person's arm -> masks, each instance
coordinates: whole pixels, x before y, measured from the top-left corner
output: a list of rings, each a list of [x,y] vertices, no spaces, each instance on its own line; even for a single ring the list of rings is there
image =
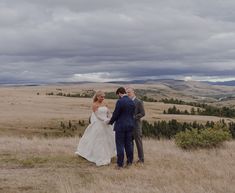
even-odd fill
[[[135,119],[138,120],[145,116],[145,112],[144,108],[143,101],[139,101],[138,104],[138,112],[135,116]]]
[[[99,106],[97,104],[93,103],[92,108],[93,112],[98,120],[102,121],[106,121],[104,119],[99,116],[97,111]]]
[[[117,120],[120,115],[121,111],[121,107],[120,100],[118,100],[116,104],[115,109],[109,122],[110,125],[111,123],[111,125]]]
[[[109,106],[106,106],[108,110],[107,111],[107,118],[111,119],[112,115],[112,114],[109,108],[107,107]]]
[[[112,116],[112,114],[109,108],[108,109],[108,105],[104,105],[107,107],[107,113],[106,117],[104,121],[106,124],[109,124],[109,122]]]
[[[104,105],[107,107],[107,117],[109,120],[112,116],[112,114],[107,104]]]

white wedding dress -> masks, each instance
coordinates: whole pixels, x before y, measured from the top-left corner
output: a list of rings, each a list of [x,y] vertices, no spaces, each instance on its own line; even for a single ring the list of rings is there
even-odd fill
[[[113,130],[113,126],[109,125],[108,125],[103,121],[108,119],[108,108],[104,106],[100,107],[99,107],[97,111],[92,113],[91,118],[91,122],[86,129],[82,137],[79,142],[77,149],[75,153],[85,158],[90,161],[95,163],[97,166],[106,165],[110,163],[111,162],[111,158],[115,156],[116,154],[115,139],[115,135]]]

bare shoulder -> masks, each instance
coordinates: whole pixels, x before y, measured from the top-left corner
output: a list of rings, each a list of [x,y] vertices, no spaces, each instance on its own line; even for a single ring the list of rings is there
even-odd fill
[[[97,111],[97,110],[99,106],[95,101],[92,105],[92,108],[93,112]]]

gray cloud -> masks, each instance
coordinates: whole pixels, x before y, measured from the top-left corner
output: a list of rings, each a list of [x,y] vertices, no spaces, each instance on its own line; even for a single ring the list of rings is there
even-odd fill
[[[81,80],[87,76],[96,80],[107,80],[120,78],[127,79],[134,79],[152,77],[183,76],[226,76],[235,77],[235,3],[231,0],[224,1],[214,0],[203,1],[199,0],[180,0],[176,1],[170,0],[163,1],[155,0],[142,1],[138,0],[101,0],[97,1],[85,0],[20,0],[1,0],[0,8],[0,81],[9,80],[42,81],[54,82],[61,81]]]

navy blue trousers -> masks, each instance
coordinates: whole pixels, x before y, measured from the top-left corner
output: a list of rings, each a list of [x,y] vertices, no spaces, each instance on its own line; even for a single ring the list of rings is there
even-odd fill
[[[133,160],[133,153],[132,136],[132,131],[127,131],[117,132],[116,130],[115,135],[116,146],[117,154],[117,164],[119,167],[123,167],[124,163],[124,151],[125,151],[127,158],[127,163],[132,164]]]

